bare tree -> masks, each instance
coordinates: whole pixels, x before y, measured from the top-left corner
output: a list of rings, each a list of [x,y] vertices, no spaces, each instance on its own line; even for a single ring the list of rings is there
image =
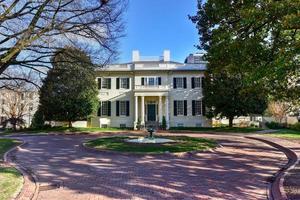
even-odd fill
[[[97,63],[106,63],[116,55],[116,44],[118,38],[122,36],[123,31],[122,14],[127,3],[127,0],[0,0],[0,80],[15,80],[21,78],[5,74],[5,70],[19,66],[28,70],[37,72],[43,74],[51,67],[50,60],[56,50],[65,46],[73,46],[80,47],[88,52],[93,60]]]
[[[281,123],[285,122],[282,120],[286,119],[287,116],[291,108],[291,107],[288,103],[276,101],[273,101],[269,103],[268,108],[268,112],[274,117],[276,121]]]
[[[7,90],[2,90],[0,91],[2,103],[1,116],[6,119],[3,123],[5,127],[8,123],[11,124],[13,129],[16,130],[18,126],[19,127],[25,125],[26,120],[28,124],[29,124],[37,107],[38,97],[38,95],[36,91],[25,91],[21,89],[19,90],[9,90],[5,89]]]

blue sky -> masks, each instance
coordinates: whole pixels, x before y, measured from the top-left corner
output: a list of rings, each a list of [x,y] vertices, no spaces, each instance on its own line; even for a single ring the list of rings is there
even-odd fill
[[[197,9],[197,0],[130,0],[128,8],[124,16],[124,20],[126,25],[125,37],[120,39],[120,51],[119,62],[126,62],[131,61],[131,54],[132,50],[140,50],[141,56],[161,56],[164,49],[169,49],[171,52],[171,60],[183,62],[186,56],[190,53],[197,52],[197,49],[193,46],[198,44],[198,35],[194,24],[188,19],[188,14],[192,15],[196,13]]]

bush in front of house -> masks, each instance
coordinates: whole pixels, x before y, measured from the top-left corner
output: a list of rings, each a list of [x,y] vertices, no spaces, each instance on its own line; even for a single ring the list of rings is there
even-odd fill
[[[286,128],[286,124],[276,122],[272,121],[273,122],[266,122],[265,126],[266,125],[269,129],[281,129]]]
[[[290,126],[292,127],[289,127],[293,130],[300,131],[300,122],[296,123]]]

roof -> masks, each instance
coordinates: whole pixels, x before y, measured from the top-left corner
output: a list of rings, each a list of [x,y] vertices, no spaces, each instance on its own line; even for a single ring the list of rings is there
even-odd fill
[[[207,69],[206,64],[207,66],[207,62],[204,62],[197,64],[182,63],[170,61],[171,62],[155,61],[137,61],[139,62],[135,62],[120,64],[112,64],[101,67],[96,68],[96,71],[154,71],[152,70],[158,71],[156,70],[163,71],[203,71]]]

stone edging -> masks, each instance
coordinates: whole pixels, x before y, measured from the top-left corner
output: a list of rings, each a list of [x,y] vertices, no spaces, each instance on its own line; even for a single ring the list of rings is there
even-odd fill
[[[284,189],[283,183],[286,175],[288,171],[289,171],[295,167],[298,162],[299,164],[299,158],[295,152],[290,149],[280,145],[274,142],[272,142],[268,140],[263,139],[249,136],[250,137],[244,137],[246,138],[255,140],[263,142],[279,150],[285,154],[288,159],[288,163],[277,172],[274,176],[274,181],[270,184],[268,194],[268,199],[271,200],[288,200],[288,198]]]
[[[12,148],[4,154],[4,162],[8,163],[8,164],[18,170],[22,175],[24,180],[22,189],[21,190],[15,199],[18,200],[36,200],[38,196],[39,190],[39,186],[37,177],[32,173],[29,173],[24,167],[19,164],[12,162],[12,161],[9,154],[16,150],[22,146],[23,146],[27,143],[23,141],[21,142],[23,143]],[[33,188],[30,187],[34,186],[33,187]]]

